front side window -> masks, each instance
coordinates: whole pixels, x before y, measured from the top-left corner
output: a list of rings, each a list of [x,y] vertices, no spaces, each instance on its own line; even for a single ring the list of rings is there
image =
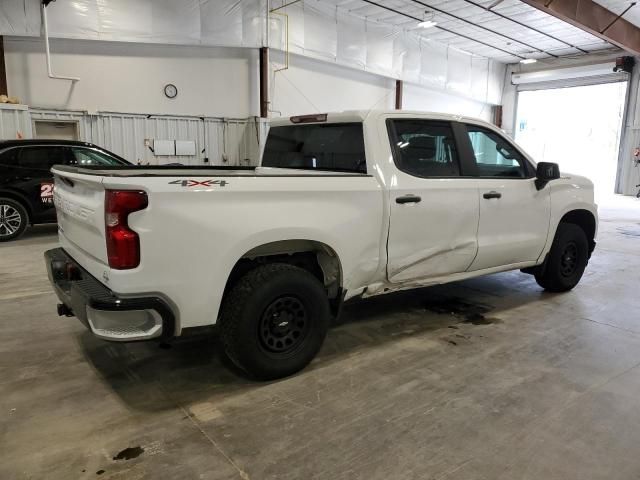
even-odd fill
[[[472,125],[467,125],[467,129],[470,141],[474,152],[478,175],[482,177],[526,178],[526,172],[525,159],[515,148],[493,131],[480,127]]]
[[[390,136],[394,153],[394,158],[399,169],[411,175],[421,177],[451,177],[460,175],[460,169],[458,155],[451,125],[447,122],[414,119],[408,120],[394,119],[389,121]]]
[[[269,130],[262,161],[262,166],[267,167],[287,168],[311,170],[341,171],[359,173],[367,173],[363,133],[363,127],[361,123],[336,123],[332,124],[316,124],[283,126],[273,127]]]
[[[122,161],[97,150],[80,147],[71,147],[72,155],[71,164],[79,167],[96,165],[107,166],[116,166],[125,164]]]

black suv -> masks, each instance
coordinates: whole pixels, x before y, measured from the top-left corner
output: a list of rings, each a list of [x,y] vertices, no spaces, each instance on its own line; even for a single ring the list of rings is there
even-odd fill
[[[131,165],[130,163],[114,154],[92,144],[75,141],[53,140],[13,140],[11,141],[0,141],[0,242],[16,239],[24,232],[28,224],[52,223],[56,221],[56,214],[53,202],[53,176],[49,169],[55,164],[84,166],[89,165]]]

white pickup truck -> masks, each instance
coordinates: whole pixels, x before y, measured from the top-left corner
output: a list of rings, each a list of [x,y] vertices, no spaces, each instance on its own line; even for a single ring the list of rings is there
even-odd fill
[[[556,292],[570,290],[579,282],[595,244],[597,213],[591,181],[575,175],[560,176],[557,164],[535,163],[497,128],[483,121],[463,117],[400,111],[373,111],[300,116],[272,121],[260,167],[53,167],[61,247],[45,253],[50,279],[60,299],[58,314],[78,317],[95,335],[106,340],[123,341],[173,338],[198,327],[218,325],[226,354],[251,376],[265,380],[289,375],[305,367],[320,350],[329,325],[347,299],[449,282],[518,268],[533,275],[542,288]]]

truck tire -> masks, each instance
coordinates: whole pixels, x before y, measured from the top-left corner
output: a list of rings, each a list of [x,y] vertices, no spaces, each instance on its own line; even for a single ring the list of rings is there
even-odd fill
[[[221,339],[227,356],[240,368],[256,379],[267,380],[288,376],[304,368],[316,355],[321,347],[327,332],[331,316],[328,298],[322,283],[308,271],[289,264],[275,263],[258,267],[243,276],[226,295],[221,309],[220,326]]]
[[[0,197],[0,242],[10,241],[19,238],[24,232],[28,225],[28,213],[22,204],[12,199],[4,197]]]
[[[552,292],[563,292],[568,291],[575,287],[579,282],[587,265],[589,257],[589,250],[588,241],[584,230],[575,224],[567,223],[560,223],[545,265],[534,275],[538,284],[546,290]]]

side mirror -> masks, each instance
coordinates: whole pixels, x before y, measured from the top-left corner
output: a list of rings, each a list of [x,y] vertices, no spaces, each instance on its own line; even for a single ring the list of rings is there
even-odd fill
[[[547,162],[541,162],[537,164],[535,185],[538,190],[543,189],[549,181],[554,180],[560,178],[560,172],[559,165],[555,163]]]

